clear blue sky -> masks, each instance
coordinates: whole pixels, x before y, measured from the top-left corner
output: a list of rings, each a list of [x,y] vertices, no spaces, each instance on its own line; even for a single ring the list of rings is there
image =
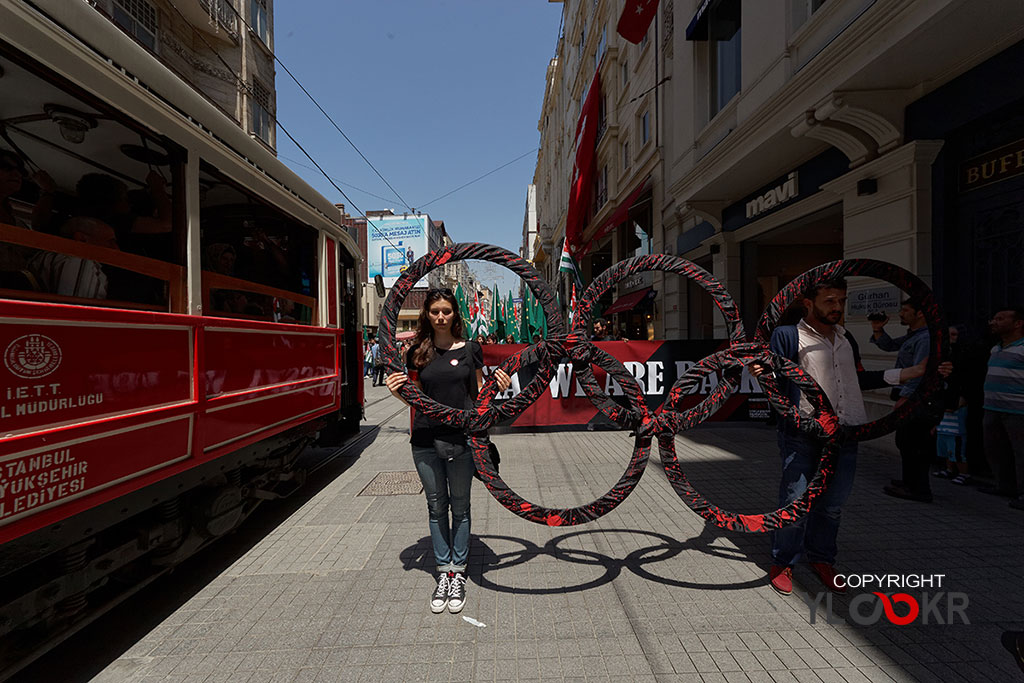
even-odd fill
[[[539,0],[380,0],[353,2],[279,0],[275,4],[275,53],[410,205],[444,221],[454,240],[488,242],[519,252],[527,186],[531,182],[536,159],[535,153],[448,197],[424,207],[427,202],[535,148],[540,144],[537,124],[545,86],[545,71],[556,47],[562,4]],[[404,206],[282,70],[277,69],[277,117],[332,177],[388,199],[380,199],[338,183],[362,211],[387,208],[401,212]],[[302,153],[279,131],[278,152],[283,161],[332,201],[348,203],[318,172],[299,165],[309,165]]]

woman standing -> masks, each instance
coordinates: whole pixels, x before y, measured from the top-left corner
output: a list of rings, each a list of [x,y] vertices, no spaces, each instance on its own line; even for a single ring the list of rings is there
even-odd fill
[[[447,607],[452,614],[461,611],[465,603],[466,568],[469,552],[470,526],[470,489],[475,467],[462,430],[430,419],[414,411],[411,440],[413,460],[422,482],[427,501],[430,533],[438,574],[437,586],[431,597],[431,612],[440,613]],[[460,409],[471,408],[483,381],[481,344],[463,339],[464,327],[454,295],[449,289],[429,291],[420,312],[417,334],[406,356],[407,373],[390,373],[385,381],[390,391],[399,399],[398,389],[411,379],[427,396],[439,403]],[[499,389],[507,390],[511,378],[499,368],[495,372]]]

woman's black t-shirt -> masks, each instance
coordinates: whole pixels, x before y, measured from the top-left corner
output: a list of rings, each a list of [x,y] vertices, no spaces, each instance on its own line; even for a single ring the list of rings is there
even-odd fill
[[[472,408],[478,392],[476,371],[483,366],[482,348],[477,342],[467,341],[462,347],[446,350],[435,347],[435,358],[420,370],[413,365],[414,347],[406,353],[406,366],[410,372],[418,372],[418,379],[425,394],[440,404],[462,409]],[[431,447],[435,438],[450,443],[465,444],[465,436],[462,430],[431,419],[414,410],[410,443],[415,446]]]

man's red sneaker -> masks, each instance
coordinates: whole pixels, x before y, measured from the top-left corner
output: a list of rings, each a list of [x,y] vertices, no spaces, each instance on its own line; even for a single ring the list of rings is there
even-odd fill
[[[788,595],[792,593],[793,584],[792,581],[792,568],[773,565],[769,571],[769,577],[771,586],[778,592],[783,595]]]
[[[833,565],[825,563],[811,563],[811,567],[828,589],[835,594],[846,594],[846,589],[845,585],[841,586],[837,584],[836,577],[836,573]]]

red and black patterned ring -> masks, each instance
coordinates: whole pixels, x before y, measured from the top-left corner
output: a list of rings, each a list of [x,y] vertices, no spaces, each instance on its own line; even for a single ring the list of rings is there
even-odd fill
[[[530,264],[515,254],[500,247],[478,243],[459,243],[429,253],[414,262],[395,282],[383,306],[378,329],[378,335],[384,363],[388,372],[405,372],[405,359],[401,358],[396,339],[397,318],[402,305],[415,284],[432,271],[446,264],[463,260],[485,260],[507,268],[522,278],[542,306],[547,318],[548,330],[555,335],[564,334],[564,325],[555,295],[545,284],[539,272]],[[467,428],[472,420],[480,424],[479,416],[475,417],[473,411],[443,405],[426,396],[413,382],[408,382],[398,391],[402,398],[430,419],[458,428]],[[498,421],[500,415],[493,408],[487,412],[484,429]],[[541,390],[552,377],[545,379],[540,372],[533,381]]]
[[[734,300],[717,279],[706,270],[687,260],[664,254],[655,254],[634,257],[615,264],[598,276],[584,292],[580,298],[575,311],[571,334],[583,337],[589,327],[594,308],[599,300],[617,283],[642,272],[657,271],[682,275],[700,286],[709,294],[725,320],[731,347],[747,343],[742,321]],[[683,418],[693,427],[716,411],[710,407],[715,401],[719,406],[732,392],[722,397],[719,392],[714,392],[698,405],[686,411]],[[597,386],[593,379],[589,364],[577,363],[573,369],[589,398],[596,403],[607,398],[603,392],[596,393],[591,388]],[[678,388],[681,377],[670,390],[670,397]]]
[[[652,436],[636,434],[634,452],[623,474],[613,487],[601,497],[589,503],[571,508],[549,508],[526,500],[507,485],[495,469],[490,458],[489,441],[485,432],[474,429],[467,434],[467,445],[471,448],[477,470],[483,483],[494,498],[507,509],[526,520],[549,526],[572,526],[596,520],[618,506],[635,488],[645,469],[651,450]],[[632,406],[632,412],[642,416],[639,423],[654,422],[649,415],[641,387],[634,377],[609,354],[600,350],[593,359],[620,383]],[[495,374],[490,373],[479,393],[477,412],[481,417],[488,413],[495,394],[496,384]],[[529,349],[524,349],[507,358],[499,367],[512,375],[522,365],[522,357]],[[628,412],[609,398],[608,402],[594,403],[599,409],[608,408],[617,420],[626,420]],[[550,343],[545,346],[551,358],[559,345]]]
[[[774,369],[795,383],[807,397],[813,409],[814,420],[803,419],[800,428],[822,438],[823,449],[815,475],[801,497],[778,509],[767,513],[745,514],[729,512],[713,504],[693,487],[683,472],[675,451],[675,434],[692,426],[691,420],[682,420],[674,405],[685,395],[686,387],[693,386],[712,372],[720,372],[724,378],[709,397],[714,399],[705,418],[711,414],[737,387],[731,384],[724,392],[718,390],[728,382],[736,382],[743,363],[731,356],[729,351],[722,351],[705,358],[692,367],[680,381],[681,390],[666,401],[666,409],[659,417],[661,424],[671,429],[659,431],[659,451],[665,473],[672,487],[687,506],[707,520],[722,528],[737,531],[757,533],[771,532],[798,521],[809,509],[814,500],[824,492],[835,468],[835,457],[842,439],[841,427],[828,399],[819,385],[793,362],[774,354],[769,354],[769,361]],[[775,405],[789,407],[789,401],[777,388],[771,389],[762,384],[770,401]]]
[[[865,260],[838,261],[812,269],[784,287],[765,312],[752,343],[747,341],[735,302],[711,274],[685,259],[663,255],[640,256],[615,264],[596,279],[580,297],[571,331],[566,335],[554,297],[534,268],[517,256],[499,247],[471,243],[454,245],[419,259],[398,279],[383,308],[379,334],[385,362],[393,372],[404,369],[394,339],[398,311],[412,286],[431,270],[447,263],[468,259],[486,260],[505,266],[522,277],[543,306],[548,318],[549,338],[509,356],[500,367],[511,375],[527,364],[540,363],[535,377],[519,394],[499,406],[495,401],[496,380],[492,372],[485,381],[474,409],[462,410],[436,404],[410,382],[399,391],[404,399],[430,418],[464,429],[480,475],[491,494],[507,509],[530,521],[553,526],[568,526],[595,520],[616,507],[635,488],[646,466],[653,438],[658,438],[664,469],[675,491],[690,508],[721,528],[750,532],[768,532],[798,521],[825,489],[834,469],[835,456],[842,441],[874,438],[894,429],[896,422],[910,413],[937,384],[937,367],[945,334],[932,292],[916,277],[892,264]],[[861,426],[841,426],[823,390],[791,361],[769,351],[769,336],[784,310],[813,282],[854,275],[879,278],[897,285],[922,302],[931,335],[931,349],[925,381],[911,400],[883,419]],[[615,424],[634,431],[637,445],[623,475],[607,493],[591,503],[573,508],[548,508],[527,501],[507,486],[491,464],[486,430],[499,421],[516,417],[544,392],[555,375],[557,363],[567,357],[572,361],[575,375],[591,402]],[[734,514],[714,505],[693,488],[683,473],[675,453],[674,436],[707,420],[738,388],[743,367],[757,361],[774,371],[761,375],[761,385],[769,400],[787,421],[822,441],[823,451],[819,466],[806,492],[797,500],[770,513]],[[684,275],[707,290],[729,326],[729,347],[700,361],[671,387],[664,409],[656,416],[649,413],[639,382],[612,356],[587,340],[590,320],[597,301],[619,281],[651,269]],[[700,404],[683,411],[683,399],[711,372],[722,379]],[[618,404],[600,387],[592,371],[592,366],[601,367],[622,389],[629,406]],[[803,415],[782,390],[775,373],[796,384],[812,406],[811,415]]]
[[[942,381],[937,371],[938,366],[948,355],[947,337],[948,333],[932,291],[921,279],[903,268],[887,262],[869,259],[846,259],[827,263],[807,271],[786,285],[768,305],[755,332],[754,345],[767,346],[773,331],[782,315],[791,304],[801,299],[806,289],[815,283],[854,276],[875,278],[895,285],[921,305],[930,337],[930,347],[925,376],[909,399],[899,404],[888,414],[869,423],[843,426],[844,439],[858,441],[874,439],[894,431],[898,423],[917,411],[942,387]],[[769,377],[762,387],[775,386],[774,378]]]

